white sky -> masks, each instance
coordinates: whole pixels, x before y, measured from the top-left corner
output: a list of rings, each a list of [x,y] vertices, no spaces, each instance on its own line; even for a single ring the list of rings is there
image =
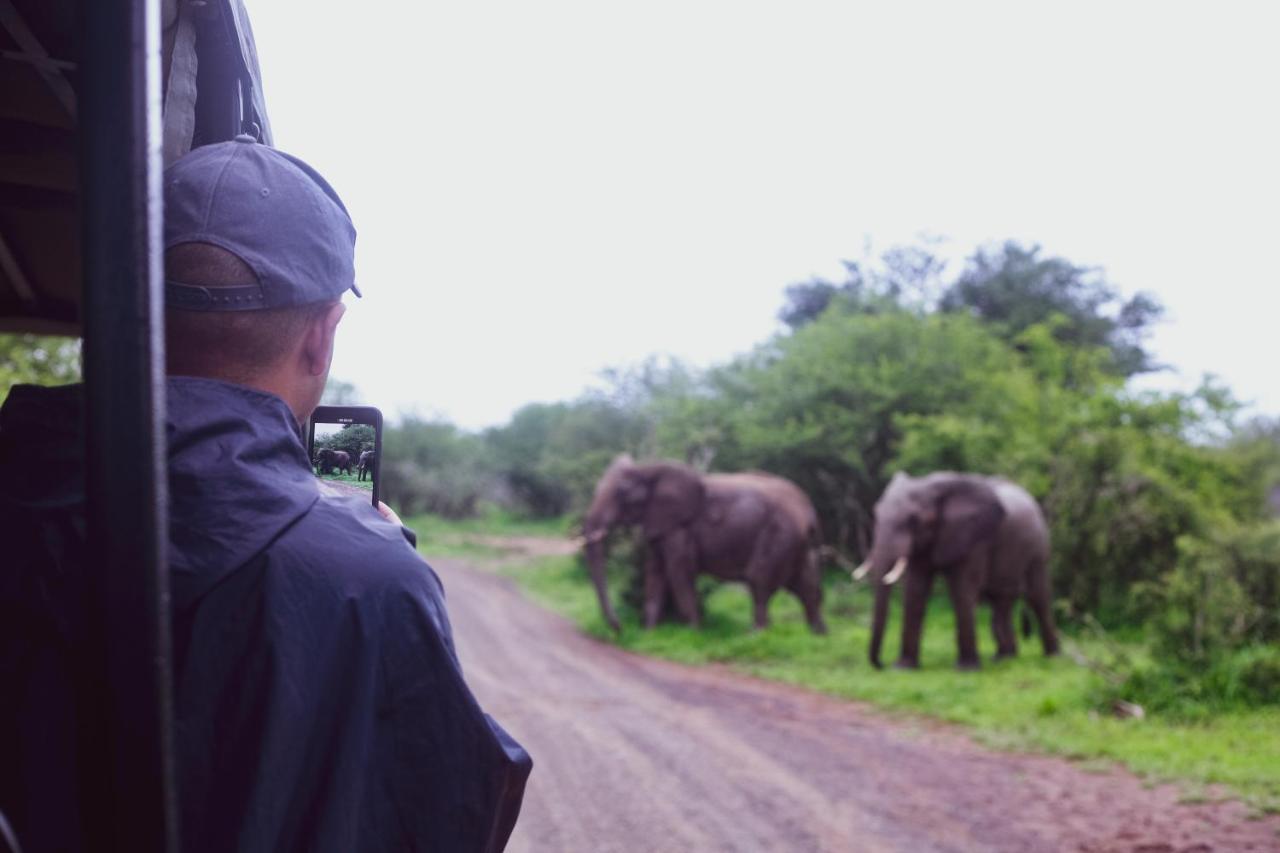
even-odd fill
[[[1153,290],[1169,309],[1153,347],[1179,373],[1154,380],[1161,387],[1189,387],[1213,371],[1263,412],[1280,413],[1277,382],[1280,224],[1280,3],[884,3],[861,8],[844,2],[432,2],[249,0],[277,145],[313,163],[341,192],[359,229],[357,274],[364,293],[344,319],[334,371],[390,416],[413,409],[475,427],[503,421],[522,402],[573,398],[604,368],[663,352],[703,365],[724,361],[772,334],[785,285],[817,275],[838,276],[840,259],[859,257],[868,238],[880,248],[925,233],[946,236],[953,252],[967,253],[976,243],[1016,238],[1081,264],[1100,265],[1123,291]]]

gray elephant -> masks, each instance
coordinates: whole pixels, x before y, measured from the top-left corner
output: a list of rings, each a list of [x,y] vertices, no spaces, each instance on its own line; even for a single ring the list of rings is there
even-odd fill
[[[614,527],[640,525],[646,540],[647,551],[644,572],[644,621],[647,628],[657,624],[668,587],[682,617],[696,628],[700,623],[694,579],[699,572],[746,583],[754,601],[754,626],[767,627],[769,598],[780,588],[786,588],[800,598],[811,630],[818,634],[826,631],[821,614],[820,568],[817,558],[819,536],[816,514],[806,495],[791,482],[762,472],[702,475],[687,466],[672,462],[637,463],[624,454],[613,461],[600,480],[584,522],[587,561],[604,616],[616,632],[621,628],[609,599],[605,577],[606,537]]]
[[[919,666],[919,646],[925,610],[936,575],[945,575],[956,620],[959,669],[979,668],[974,619],[979,598],[989,600],[993,608],[992,625],[999,658],[1017,654],[1012,612],[1017,601],[1024,598],[1037,618],[1044,654],[1056,654],[1058,643],[1051,610],[1051,592],[1048,572],[1049,540],[1047,525],[1036,501],[1021,487],[1004,479],[940,471],[917,479],[897,473],[875,507],[874,541],[868,558],[854,573],[855,580],[869,575],[876,588],[869,658],[878,667],[892,584],[905,576],[903,632],[898,667],[914,668]],[[1024,634],[1031,626],[1023,610]]]
[[[316,463],[320,474],[329,475],[336,470],[351,475],[351,460],[349,452],[327,448],[320,448],[316,454]]]
[[[364,481],[367,473],[369,479],[373,480],[376,462],[376,452],[372,450],[365,450],[361,452],[357,466],[359,481]]]

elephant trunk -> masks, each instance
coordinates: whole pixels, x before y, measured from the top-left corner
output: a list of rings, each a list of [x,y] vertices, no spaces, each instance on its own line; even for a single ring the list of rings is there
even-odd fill
[[[877,670],[882,668],[880,654],[892,590],[892,586],[884,583],[876,583],[875,588],[875,596],[873,616],[872,632],[869,649],[869,661]]]
[[[606,553],[604,537],[608,530],[602,529],[587,534],[586,561],[598,598],[602,613],[615,634],[621,634],[620,624],[609,598],[605,573]]]

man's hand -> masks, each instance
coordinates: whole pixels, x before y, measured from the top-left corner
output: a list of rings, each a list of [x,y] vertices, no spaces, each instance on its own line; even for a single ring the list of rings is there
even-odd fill
[[[389,506],[380,501],[376,509],[383,518],[399,526],[406,539],[416,552],[417,546],[417,536],[415,532],[409,528],[405,526],[398,516]],[[419,552],[419,556],[425,561],[425,558]]]
[[[399,526],[404,526],[401,520],[395,512],[386,504],[380,501],[376,509],[383,518]]]

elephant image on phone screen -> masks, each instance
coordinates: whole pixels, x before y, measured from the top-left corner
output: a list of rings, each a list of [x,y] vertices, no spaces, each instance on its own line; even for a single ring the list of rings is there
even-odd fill
[[[816,514],[805,493],[789,481],[761,472],[703,475],[688,466],[674,462],[637,463],[626,455],[616,458],[599,481],[583,525],[587,563],[605,619],[616,632],[621,629],[608,595],[605,577],[606,537],[617,526],[640,526],[646,541],[644,577],[644,625],[652,628],[659,619],[668,588],[683,620],[696,627],[701,622],[694,582],[698,572],[746,583],[753,599],[753,624],[757,629],[767,627],[770,596],[783,587],[795,594],[802,604],[808,624],[815,633],[826,633],[821,613],[822,594],[817,553],[820,546]]]
[[[315,461],[319,475],[332,475],[335,471],[350,475],[352,467],[350,454],[345,451],[328,448],[321,448],[316,452]]]
[[[1017,641],[1012,618],[1015,605],[1022,599],[1037,619],[1044,654],[1053,655],[1059,650],[1051,606],[1048,526],[1036,501],[1021,486],[1000,478],[949,472],[938,472],[918,478],[896,473],[875,507],[874,539],[868,558],[854,573],[855,580],[868,576],[875,589],[869,659],[878,669],[892,586],[902,581],[904,605],[902,636],[897,667],[918,668],[925,610],[937,575],[945,577],[955,617],[959,669],[975,669],[980,666],[975,633],[975,610],[980,599],[990,601],[997,659],[1017,654]],[[1030,622],[1024,608],[1023,629],[1029,636]]]
[[[357,466],[357,475],[358,481],[364,481],[367,475],[368,479],[372,480],[374,476],[376,463],[376,452],[372,450],[366,450],[361,452]]]

